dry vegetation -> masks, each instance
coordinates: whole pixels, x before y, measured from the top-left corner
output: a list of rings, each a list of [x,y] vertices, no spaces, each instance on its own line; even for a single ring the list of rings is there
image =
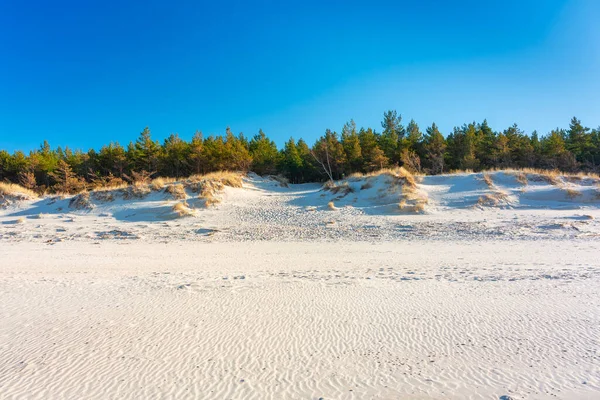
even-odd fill
[[[11,196],[17,199],[21,199],[25,200],[30,199],[34,199],[38,197],[37,193],[32,190],[16,184],[10,183],[0,182],[0,196]]]
[[[139,183],[135,183],[122,190],[123,199],[127,200],[134,199],[141,199],[150,193],[151,190],[147,184]]]
[[[276,181],[280,184],[281,187],[289,187],[289,179],[281,175],[270,175],[270,178]]]
[[[496,190],[491,193],[485,194],[479,197],[478,201],[478,205],[483,206],[488,206],[493,207],[498,205],[503,202],[507,200],[507,194],[501,191]]]
[[[488,187],[492,189],[494,188],[494,184],[491,175],[488,173],[483,173],[482,175],[482,179]]]
[[[177,184],[172,184],[167,186],[165,190],[166,193],[170,194],[173,198],[174,199],[179,200],[183,200],[187,198],[186,190],[183,184],[179,183],[175,183]]]
[[[0,182],[0,207],[4,208],[14,203],[21,201],[34,199],[38,197],[37,193],[32,190],[26,188],[16,184]]]
[[[568,198],[573,199],[574,199],[582,195],[582,193],[581,192],[571,188],[566,188],[565,186],[564,190]]]
[[[336,194],[341,193],[342,197],[347,195],[350,193],[354,192],[354,189],[351,187],[347,181],[338,184],[337,183],[329,184],[325,184],[323,188],[323,190],[328,190],[332,192],[332,194]]]
[[[69,203],[69,207],[79,210],[89,210],[95,208],[91,201],[89,192],[82,192],[72,197]]]
[[[372,188],[373,186],[372,182],[369,180],[367,180],[362,186],[361,184],[360,190],[366,190]]]
[[[173,206],[172,210],[180,217],[192,216],[196,214],[195,213],[194,210],[190,208],[188,204],[185,202],[180,202],[182,203],[177,203]]]

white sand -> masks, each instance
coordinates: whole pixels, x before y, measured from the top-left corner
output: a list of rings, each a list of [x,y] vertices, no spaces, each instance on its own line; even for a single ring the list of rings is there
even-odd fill
[[[45,199],[0,211],[0,399],[40,398],[99,399],[146,398],[323,399],[501,399],[600,399],[600,272],[599,209],[591,194],[584,199],[566,199],[552,187],[536,185],[527,193],[548,192],[543,196],[522,196],[498,207],[480,208],[456,203],[486,189],[467,177],[463,183],[425,181],[421,187],[432,201],[426,215],[397,215],[390,212],[395,197],[373,206],[375,199],[351,193],[337,200],[340,209],[330,212],[325,205],[332,199],[313,184],[285,189],[258,180],[248,182],[245,189],[227,189],[221,207],[199,212],[199,216],[175,220],[164,218],[173,203],[156,194],[144,201],[97,204],[93,210],[74,211]]]

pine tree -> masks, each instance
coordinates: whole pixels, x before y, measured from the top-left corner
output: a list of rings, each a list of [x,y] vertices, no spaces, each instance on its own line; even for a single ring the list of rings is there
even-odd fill
[[[443,136],[440,132],[436,124],[432,122],[432,126],[426,129],[426,134],[424,138],[424,144],[426,165],[431,173],[436,174],[443,173],[445,164],[444,161],[444,156],[446,148],[445,140]]]
[[[356,123],[352,120],[345,124],[342,130],[341,140],[344,150],[346,158],[346,165],[345,170],[354,172],[360,171],[363,163],[360,141],[356,129]]]
[[[253,137],[249,143],[249,149],[252,159],[252,171],[260,175],[272,174],[276,174],[276,169],[279,159],[279,153],[275,144],[272,140],[268,139],[264,132],[260,129],[258,134]]]
[[[163,153],[163,167],[161,173],[168,176],[173,176],[176,178],[183,176],[189,175],[189,169],[188,171],[190,155],[189,157],[190,150],[189,145],[180,138],[178,134],[172,134],[164,141],[162,155]]]
[[[292,183],[300,183],[302,176],[302,168],[303,164],[302,159],[295,142],[293,138],[290,138],[285,144],[284,148],[282,152],[281,164],[281,168],[283,171],[285,176],[287,176]]]
[[[402,117],[394,110],[385,111],[382,124],[383,131],[380,137],[379,144],[389,161],[394,164],[398,164],[400,160],[400,144],[405,134],[405,130],[401,123]]]
[[[150,171],[156,171],[158,167],[159,156],[160,152],[160,145],[151,139],[151,133],[149,128],[145,127],[136,141],[134,147],[133,160],[135,169]]]

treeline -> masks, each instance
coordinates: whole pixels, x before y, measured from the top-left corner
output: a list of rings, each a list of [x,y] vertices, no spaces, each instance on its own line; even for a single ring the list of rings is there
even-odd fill
[[[41,192],[48,190],[70,192],[81,190],[96,185],[108,185],[132,180],[141,175],[179,177],[221,170],[251,170],[261,175],[282,174],[295,183],[341,178],[355,172],[367,172],[391,166],[401,165],[412,171],[436,174],[458,169],[481,170],[495,168],[535,168],[598,172],[600,168],[600,128],[592,129],[583,126],[577,118],[572,118],[568,129],[556,129],[543,136],[534,131],[529,136],[515,125],[501,131],[494,131],[485,121],[456,127],[445,137],[434,123],[423,131],[413,119],[404,126],[400,115],[395,111],[384,112],[381,133],[369,128],[358,128],[352,120],[345,124],[340,133],[328,129],[311,147],[303,140],[290,138],[281,150],[261,131],[249,140],[242,134],[234,135],[229,128],[221,135],[205,137],[198,131],[189,142],[172,133],[162,144],[152,139],[150,130],[146,128],[141,132],[138,139],[124,147],[116,142],[104,146],[98,151],[91,149],[86,152],[67,148],[53,148],[45,141],[39,149],[28,153],[0,151],[0,181],[10,181]]]

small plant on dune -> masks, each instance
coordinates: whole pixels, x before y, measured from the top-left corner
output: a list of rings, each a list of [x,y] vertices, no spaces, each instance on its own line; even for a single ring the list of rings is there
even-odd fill
[[[569,199],[574,199],[582,195],[582,193],[581,192],[571,188],[564,188],[566,195]]]
[[[81,210],[85,209],[90,210],[94,208],[94,206],[91,201],[89,192],[82,192],[72,197],[69,203],[69,207],[74,209]]]
[[[333,201],[330,201],[327,206],[328,206],[328,209],[332,210],[336,210],[337,208],[336,209],[335,205]]]
[[[149,186],[152,191],[160,191],[165,187],[166,183],[164,179],[159,177],[154,179],[150,182]]]
[[[132,171],[130,175],[123,174],[123,177],[129,182],[133,184],[144,185],[148,185],[151,181],[151,177],[156,174],[156,171],[152,172],[149,172],[145,170],[138,171]]]
[[[122,178],[116,177],[111,173],[106,176],[102,176],[97,173],[91,172],[88,174],[90,182],[89,187],[95,191],[107,191],[126,188],[127,184]]]
[[[522,172],[518,172],[515,176],[518,183],[519,183],[525,186],[526,185],[528,185],[528,181],[527,176],[526,174]]]
[[[13,196],[17,198],[25,200],[30,199],[34,199],[38,197],[37,193],[32,190],[16,184],[10,183],[0,182],[0,196]]]
[[[148,195],[151,191],[148,185],[140,183],[136,183],[127,187],[126,189],[122,190],[124,200],[137,199],[141,199]]]
[[[112,191],[106,190],[102,190],[100,191],[96,191],[92,192],[92,196],[96,201],[101,202],[110,202],[114,201],[114,194]]]
[[[165,190],[168,193],[175,199],[178,200],[186,199],[188,197],[187,196],[184,185],[180,183],[169,185],[168,185]]]
[[[327,191],[332,189],[337,186],[336,185],[336,184],[333,180],[329,180],[325,182],[322,187],[322,190]]]
[[[531,169],[527,168],[522,170],[523,173],[527,173],[532,181],[546,182],[552,185],[558,186],[562,183],[561,178],[560,180],[561,175],[560,171],[556,170],[547,170]]]
[[[190,208],[188,204],[184,202],[182,202],[174,205],[172,209],[179,217],[193,216],[194,215],[194,211]]]
[[[499,191],[494,191],[494,192],[483,195],[479,197],[478,201],[478,205],[483,206],[491,206],[491,207],[499,205],[503,201],[505,201],[507,197],[506,193]]]
[[[494,188],[494,184],[491,175],[487,173],[483,173],[482,175],[482,179],[489,188]]]
[[[281,187],[289,187],[289,179],[281,175],[271,175],[270,177],[274,180],[278,182]]]
[[[365,190],[369,189],[373,187],[373,185],[371,181],[368,181],[361,185],[360,190]]]
[[[354,192],[354,189],[350,186],[348,182],[344,182],[336,186],[334,183],[334,186],[329,189],[333,193],[331,194],[336,194],[341,193],[343,197],[344,196],[348,195],[350,193]]]
[[[204,175],[204,180],[214,180],[218,181],[224,185],[230,187],[239,188],[243,187],[242,173],[231,172],[229,171],[221,171],[219,172],[214,172]]]
[[[199,198],[206,200],[205,201],[205,206],[210,207],[220,203],[221,199],[216,195],[224,189],[224,184],[219,181],[207,180],[202,182],[201,183]]]

